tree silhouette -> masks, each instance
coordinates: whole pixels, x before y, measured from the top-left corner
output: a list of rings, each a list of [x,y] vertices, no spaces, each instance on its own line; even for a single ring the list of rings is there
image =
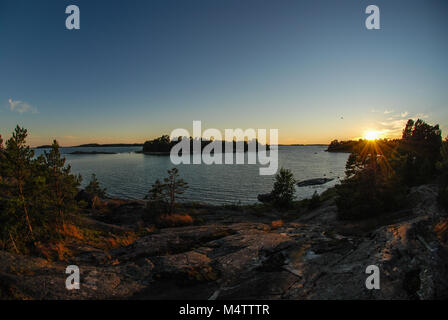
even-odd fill
[[[64,218],[68,212],[77,212],[77,204],[74,199],[78,191],[79,179],[70,173],[70,166],[65,166],[65,159],[61,157],[58,144],[55,140],[50,151],[36,158],[34,156],[34,151],[25,143],[28,133],[26,129],[17,126],[12,135],[6,142],[4,146],[0,142],[0,244],[3,248],[12,249],[17,253],[38,252],[44,243],[48,243],[56,238],[61,238],[61,234],[57,231],[63,227]]]
[[[148,204],[148,208],[156,211],[165,210],[167,211],[163,213],[169,214],[173,213],[176,202],[176,198],[180,195],[184,193],[188,187],[188,183],[179,177],[179,172],[177,168],[173,168],[167,171],[169,176],[164,179],[164,183],[157,179],[149,191],[145,199],[150,200]],[[157,213],[161,213],[163,212],[155,212]]]
[[[96,174],[92,174],[91,177],[91,179],[88,185],[86,186],[85,191],[91,195],[100,198],[104,198],[106,195],[106,189],[100,187],[100,184],[96,176]]]
[[[409,120],[403,130],[402,139],[395,141],[364,141],[355,145],[346,163],[346,178],[336,188],[338,195],[336,202],[341,219],[354,219],[370,217],[374,215],[378,215],[398,209],[404,205],[407,189],[411,186],[428,182],[435,178],[436,162],[440,159],[441,133],[438,125],[432,126],[420,119],[416,121]]]
[[[149,191],[147,196],[145,196],[146,201],[147,200],[156,201],[161,201],[165,200],[164,197],[164,195],[165,185],[161,183],[162,182],[158,179],[157,179]]]
[[[271,194],[272,195],[274,204],[278,207],[282,208],[286,208],[291,207],[295,194],[295,180],[291,171],[287,169],[281,168],[279,172],[275,178],[276,180],[273,187]]]
[[[171,214],[174,208],[177,196],[183,194],[188,188],[188,183],[183,180],[179,178],[178,169],[173,167],[171,170],[168,170],[168,177],[164,179],[165,184],[168,197],[169,210],[168,213]]]
[[[32,170],[33,165],[32,160],[34,153],[26,144],[26,139],[28,134],[26,129],[16,126],[11,138],[6,143],[6,148],[4,152],[4,175],[9,178],[12,183],[7,185],[1,185],[8,190],[9,197],[5,200],[7,212],[19,220],[23,217],[30,236],[33,240],[34,238],[29,208],[33,190],[30,185],[33,179]]]
[[[415,122],[410,119],[407,123],[398,147],[398,152],[403,159],[402,174],[404,181],[407,185],[414,185],[424,183],[431,179],[435,173],[435,167],[436,163],[440,158],[440,150],[442,143],[441,131],[438,125],[432,126],[419,119]]]
[[[54,140],[49,153],[45,152],[42,159],[47,172],[46,177],[47,186],[46,190],[48,205],[51,209],[56,211],[63,224],[64,220],[64,214],[68,211],[76,211],[77,205],[75,201],[75,197],[78,192],[78,186],[79,188],[81,178],[71,174],[71,165],[65,165],[66,159],[61,156],[58,142]]]

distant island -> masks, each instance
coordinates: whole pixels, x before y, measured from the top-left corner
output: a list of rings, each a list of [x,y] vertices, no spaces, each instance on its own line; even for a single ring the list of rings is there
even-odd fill
[[[363,145],[369,142],[369,140],[364,139],[360,139],[358,140],[351,140],[343,141],[333,140],[325,151],[330,152],[351,153],[357,149],[358,147]],[[378,139],[380,140],[376,140],[376,143],[381,146],[381,145],[385,145],[391,148],[397,145],[397,144],[399,140],[395,139]]]
[[[333,140],[328,147],[326,151],[329,152],[336,152],[351,153],[354,149],[362,140],[356,141],[352,140],[344,141]]]
[[[140,143],[128,144],[123,143],[111,144],[105,144],[92,143],[88,144],[84,144],[76,146],[71,146],[66,148],[86,147],[140,147],[144,145]],[[51,148],[51,145],[43,145],[36,147],[36,149],[46,149]]]
[[[168,135],[164,135],[160,137],[146,142],[145,142],[141,151],[136,151],[139,153],[154,155],[169,155],[172,147],[178,143],[178,141],[172,141]],[[222,144],[222,150],[224,153],[226,149],[225,147],[226,141],[219,141],[200,139],[201,149],[202,151],[205,146],[213,142]],[[198,142],[200,141],[194,139],[190,137],[190,154],[193,154],[193,146],[195,141]],[[247,152],[249,148],[249,144],[248,141],[243,141],[243,148],[244,152]],[[235,152],[237,151],[237,142],[233,140],[233,146],[232,151]],[[256,147],[257,152],[258,148],[262,145],[255,139]],[[269,145],[266,145],[266,150],[269,150]]]
[[[116,152],[112,152],[98,151],[75,151],[67,154],[76,155],[87,155],[104,154],[117,154]]]
[[[322,147],[324,146],[328,146],[328,144],[278,144],[278,146],[318,146]]]
[[[166,147],[161,146],[165,143],[154,143],[157,141],[162,141],[167,138],[163,138],[164,136],[152,140],[148,140],[145,144],[140,143],[127,144],[123,143],[109,144],[101,144],[95,143],[85,144],[73,146],[68,146],[64,148],[79,148],[84,147],[82,148],[107,147],[143,147],[146,143],[148,149],[156,148],[159,149],[166,149]],[[289,146],[293,147],[296,146],[330,146],[327,144],[277,144],[282,147]],[[143,153],[150,152],[153,154],[166,154],[170,151],[145,151],[143,149],[140,151],[136,151],[136,153]],[[51,145],[41,145],[34,148],[36,149],[47,149],[51,148]],[[202,140],[205,145],[211,142],[210,140]],[[270,146],[267,146],[268,151]],[[172,148],[169,146],[169,150]],[[247,145],[247,142],[244,143]]]

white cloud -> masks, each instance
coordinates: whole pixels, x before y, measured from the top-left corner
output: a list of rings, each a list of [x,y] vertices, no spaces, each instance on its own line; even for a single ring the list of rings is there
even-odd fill
[[[381,133],[385,136],[390,136],[388,137],[396,136],[400,136],[402,131],[406,124],[408,120],[406,119],[412,119],[415,121],[418,119],[426,119],[430,117],[426,114],[421,113],[417,114],[411,114],[407,111],[401,112],[388,111],[383,113],[387,116],[386,120],[378,121],[377,123]]]
[[[11,97],[8,101],[10,106],[10,110],[13,112],[17,112],[21,114],[28,112],[34,113],[32,114],[38,113],[38,110],[36,108],[29,104],[25,102],[19,101],[14,101]]]
[[[429,115],[421,113],[420,113],[415,116],[415,117],[419,119],[426,119],[430,116]]]
[[[389,114],[394,112],[394,110],[386,110],[385,109],[384,114]]]

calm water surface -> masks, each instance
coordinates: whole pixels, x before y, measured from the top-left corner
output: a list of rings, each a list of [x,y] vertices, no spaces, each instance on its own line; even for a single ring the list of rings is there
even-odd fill
[[[74,173],[83,175],[83,187],[89,182],[91,174],[95,173],[103,187],[107,188],[108,196],[131,199],[143,199],[153,183],[157,178],[162,179],[166,176],[166,171],[173,167],[168,156],[157,156],[134,153],[142,147],[108,147],[106,148],[61,148],[61,151],[71,165]],[[274,181],[274,176],[259,176],[259,165],[178,165],[181,177],[187,181],[190,187],[183,196],[187,200],[224,204],[240,202],[244,204],[257,202],[257,195],[271,191]],[[303,199],[311,196],[316,191],[320,193],[337,183],[339,179],[344,177],[345,165],[348,155],[344,153],[330,153],[323,151],[327,148],[323,146],[279,146],[279,165],[291,170],[297,180],[325,177],[336,179],[324,185],[297,188],[297,200]],[[115,152],[118,154],[94,155],[71,155],[67,153],[78,151],[100,151]],[[43,152],[43,150],[36,150],[37,155]]]

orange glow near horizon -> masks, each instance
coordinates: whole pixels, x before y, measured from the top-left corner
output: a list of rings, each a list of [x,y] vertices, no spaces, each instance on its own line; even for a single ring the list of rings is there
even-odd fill
[[[377,140],[381,137],[381,133],[378,131],[368,130],[370,131],[366,131],[363,137],[365,139],[371,141]]]

